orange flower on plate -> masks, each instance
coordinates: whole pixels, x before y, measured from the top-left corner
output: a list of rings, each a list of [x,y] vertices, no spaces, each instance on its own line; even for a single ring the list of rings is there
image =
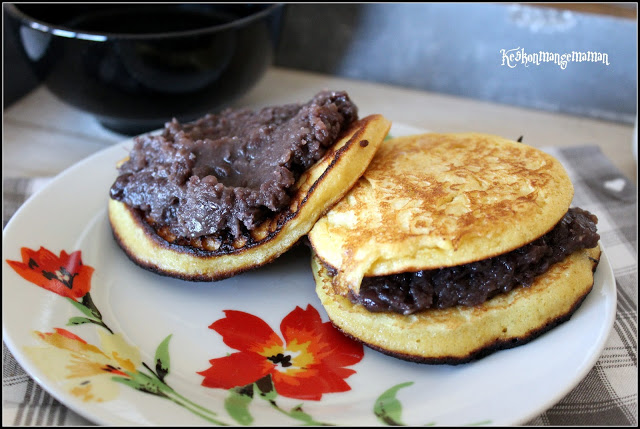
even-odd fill
[[[197,373],[205,377],[201,385],[206,387],[228,389],[253,383],[267,376],[271,377],[274,388],[278,394],[292,398],[310,400],[320,400],[324,393],[344,392],[351,389],[344,379],[356,372],[345,367],[358,363],[363,357],[363,349],[362,345],[349,339],[342,334],[329,322],[322,322],[319,313],[309,304],[306,310],[297,307],[282,320],[280,327],[282,338],[278,335],[261,319],[245,312],[229,310],[225,310],[226,317],[213,323],[210,327],[221,335],[225,344],[238,351],[227,356],[210,360],[211,368]]]
[[[59,295],[76,300],[87,294],[91,287],[91,277],[94,271],[92,267],[82,264],[81,250],[68,254],[63,250],[58,257],[46,248],[42,247],[37,251],[24,247],[21,250],[22,262],[7,260],[8,264],[21,276],[30,282]]]

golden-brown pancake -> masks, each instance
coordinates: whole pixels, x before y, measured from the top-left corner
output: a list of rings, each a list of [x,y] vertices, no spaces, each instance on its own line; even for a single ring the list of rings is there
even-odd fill
[[[193,281],[203,281],[220,280],[263,265],[273,260],[286,251],[308,232],[317,220],[350,189],[367,167],[390,128],[390,122],[381,115],[372,115],[358,121],[343,133],[322,159],[305,172],[296,183],[294,193],[289,207],[263,223],[249,234],[230,243],[224,243],[213,237],[205,237],[188,244],[178,244],[170,234],[159,233],[145,221],[139,212],[118,201],[110,199],[108,206],[109,218],[115,238],[130,259],[139,265],[161,274]]]
[[[330,266],[339,270],[340,283],[357,293],[363,277],[459,265],[484,259],[510,251],[530,242],[548,232],[567,212],[573,197],[573,186],[563,166],[553,157],[535,148],[496,136],[475,133],[445,134],[432,133],[391,139],[384,142],[364,174],[346,196],[318,221],[308,236],[319,258]]]
[[[485,356],[493,351],[523,344],[568,319],[593,287],[593,273],[601,256],[599,246],[575,251],[540,275],[527,287],[518,286],[496,295],[489,295],[477,305],[456,305],[445,308],[422,307],[405,314],[398,310],[368,310],[366,300],[357,300],[363,281],[398,274],[453,268],[459,273],[462,266],[506,254],[547,236],[567,215],[573,196],[573,187],[567,173],[558,160],[540,150],[496,136],[476,133],[446,134],[431,133],[392,139],[384,142],[365,172],[345,197],[317,222],[308,235],[313,250],[312,267],[316,283],[316,291],[332,322],[346,334],[381,352],[403,359],[424,363],[463,363]],[[390,281],[382,287],[397,287]],[[450,290],[457,291],[455,283]]]

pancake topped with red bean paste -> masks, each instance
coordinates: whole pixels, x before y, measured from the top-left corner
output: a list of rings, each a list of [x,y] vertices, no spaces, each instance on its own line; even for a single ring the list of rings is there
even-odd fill
[[[161,132],[136,137],[129,157],[118,166],[118,175],[110,190],[109,208],[111,224],[117,241],[134,262],[158,273],[190,280],[218,280],[268,263],[288,249],[307,233],[317,218],[344,195],[367,166],[389,129],[391,123],[379,114],[359,119],[357,107],[345,91],[321,91],[306,103],[267,107],[257,110],[240,109],[211,114],[191,123],[169,122]]]

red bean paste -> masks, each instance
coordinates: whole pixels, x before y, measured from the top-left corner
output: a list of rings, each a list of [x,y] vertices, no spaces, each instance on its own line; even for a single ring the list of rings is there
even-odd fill
[[[346,92],[323,91],[314,96],[308,103],[269,107],[254,111],[229,109],[219,114],[209,114],[194,122],[182,124],[175,119],[166,124],[162,134],[138,136],[128,159],[119,169],[119,175],[110,189],[110,197],[143,212],[144,217],[157,229],[166,226],[173,235],[189,239],[213,235],[227,239],[241,238],[275,213],[287,207],[291,199],[292,187],[303,172],[319,160],[336,140],[339,134],[358,118],[358,111]]]
[[[552,230],[538,239],[520,248],[499,256],[463,265],[438,269],[364,278],[358,295],[350,294],[351,302],[362,304],[370,312],[394,312],[407,315],[430,308],[446,308],[460,305],[473,306],[480,304],[498,294],[507,292],[518,286],[530,286],[536,277],[544,273],[554,264],[561,261],[575,251],[595,247],[600,239],[596,231],[597,216],[578,208],[572,208]]]

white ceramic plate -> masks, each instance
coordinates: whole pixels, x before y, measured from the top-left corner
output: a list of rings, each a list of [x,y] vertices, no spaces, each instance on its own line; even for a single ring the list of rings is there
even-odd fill
[[[583,379],[599,357],[614,320],[616,302],[615,283],[606,251],[602,256],[592,292],[569,321],[525,346],[495,353],[479,361],[461,366],[429,366],[400,361],[365,348],[359,356],[359,348],[335,335],[315,294],[308,252],[304,249],[293,250],[271,265],[215,284],[191,283],[154,275],[132,264],[113,241],[106,215],[108,190],[116,175],[115,164],[129,152],[131,140],[104,150],[69,169],[24,204],[4,230],[3,249],[3,338],[21,365],[58,400],[97,424],[162,426],[212,424],[298,425],[307,422],[345,425],[430,424],[454,426],[472,424],[509,425],[524,423],[555,404]],[[249,350],[251,341],[241,335],[259,337],[270,345],[271,360],[281,362],[275,366],[261,364]],[[47,277],[73,275],[73,299],[63,297],[65,287],[54,292],[50,283],[35,285]],[[68,274],[55,269],[62,251],[68,254],[79,250],[83,265],[68,265]],[[289,371],[311,356],[322,362],[315,374],[310,370]],[[395,136],[421,131],[396,124],[390,133]],[[244,379],[245,390],[229,390],[222,385]],[[299,345],[308,340],[317,345],[324,341],[330,352]],[[208,326],[226,317],[229,324],[218,332]],[[11,266],[7,261],[22,261],[26,264]],[[279,348],[286,339],[288,350]],[[201,385],[207,379],[212,387]]]

